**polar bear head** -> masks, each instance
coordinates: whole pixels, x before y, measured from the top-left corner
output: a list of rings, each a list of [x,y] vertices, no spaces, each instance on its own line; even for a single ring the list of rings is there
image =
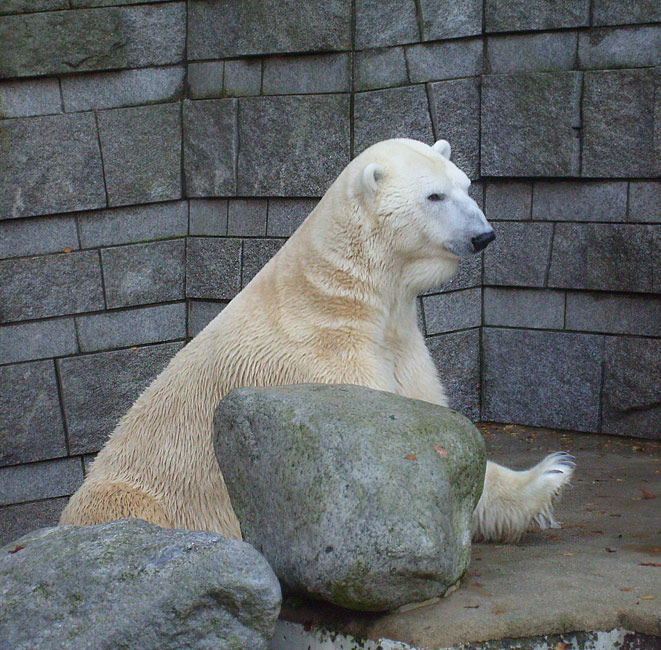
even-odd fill
[[[470,182],[466,174],[450,161],[450,144],[441,139],[432,146],[410,139],[396,139],[381,142],[370,147],[354,160],[352,174],[355,180],[354,190],[366,213],[377,220],[380,234],[390,239],[393,253],[429,260],[456,260],[482,251],[495,237],[493,229],[476,203],[468,194]]]

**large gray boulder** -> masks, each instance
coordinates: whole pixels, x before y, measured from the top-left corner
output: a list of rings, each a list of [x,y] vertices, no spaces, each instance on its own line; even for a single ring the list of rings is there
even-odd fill
[[[214,418],[216,453],[245,539],[263,553],[286,588],[353,609],[380,611],[442,595],[461,578],[469,563],[472,513],[481,493],[485,468],[484,441],[472,423],[454,410],[357,386],[300,385],[283,387],[234,389],[222,400]]]
[[[80,528],[69,526],[37,530],[0,549],[0,647],[16,650],[177,650],[184,648],[223,650],[266,649],[280,609],[281,595],[278,581],[263,557],[247,544],[207,532],[163,529],[139,520],[123,520],[96,526]]]

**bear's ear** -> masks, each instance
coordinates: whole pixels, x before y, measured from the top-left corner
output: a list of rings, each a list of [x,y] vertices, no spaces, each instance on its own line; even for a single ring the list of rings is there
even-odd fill
[[[369,163],[363,170],[361,177],[363,187],[372,192],[376,191],[378,185],[378,181],[382,178],[385,173],[384,167],[377,163]]]
[[[448,141],[442,139],[437,141],[437,142],[431,147],[439,153],[445,158],[449,159],[451,155],[451,147]]]

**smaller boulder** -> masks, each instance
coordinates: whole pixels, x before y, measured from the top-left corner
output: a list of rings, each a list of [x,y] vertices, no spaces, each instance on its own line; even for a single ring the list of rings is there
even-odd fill
[[[267,649],[281,605],[281,594],[278,581],[264,558],[248,544],[201,531],[166,530],[139,520],[123,520],[90,527],[63,526],[35,531],[0,549],[0,647],[15,650],[175,650],[190,648],[216,650]]]
[[[298,385],[266,388],[236,388],[221,401],[214,420],[216,453],[245,539],[263,553],[286,588],[351,609],[381,611],[442,595],[460,579],[470,562],[471,516],[482,490],[486,461],[482,436],[468,419],[451,409],[357,386]]]

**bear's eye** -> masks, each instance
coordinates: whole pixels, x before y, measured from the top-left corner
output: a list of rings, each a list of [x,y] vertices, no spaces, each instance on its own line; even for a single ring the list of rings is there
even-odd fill
[[[445,199],[447,195],[440,193],[442,194],[436,193],[432,193],[426,198],[431,201],[441,201]]]

